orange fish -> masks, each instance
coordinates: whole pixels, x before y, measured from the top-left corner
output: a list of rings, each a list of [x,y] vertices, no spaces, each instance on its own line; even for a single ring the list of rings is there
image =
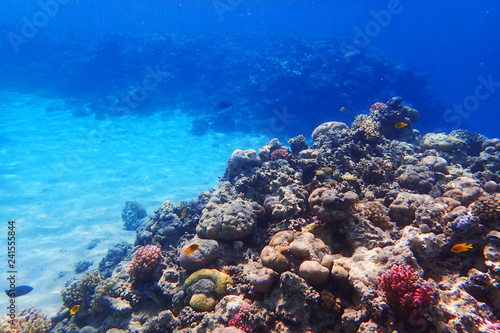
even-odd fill
[[[405,127],[408,126],[408,123],[403,122],[399,122],[397,123],[393,126],[397,129],[400,129]]]
[[[451,252],[455,253],[459,253],[468,251],[473,248],[472,245],[473,244],[462,243],[454,245],[451,249]]]
[[[197,250],[198,250],[199,246],[197,244],[193,244],[191,245],[187,248],[184,250],[185,254],[189,255],[191,254]]]
[[[342,112],[343,112],[347,109],[345,107],[341,107],[340,110]]]
[[[70,313],[71,315],[75,315],[78,311],[80,307],[80,305],[75,305],[75,306],[71,308]]]
[[[187,212],[187,208],[184,208],[182,212],[181,213],[180,217],[183,218],[185,217]]]

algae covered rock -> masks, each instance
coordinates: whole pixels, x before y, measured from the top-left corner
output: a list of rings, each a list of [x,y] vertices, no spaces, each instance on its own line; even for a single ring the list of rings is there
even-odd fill
[[[198,311],[210,311],[214,309],[218,299],[226,295],[226,289],[228,284],[233,284],[233,281],[230,276],[215,269],[201,269],[191,274],[185,281],[184,286],[189,297],[189,305],[194,309]]]
[[[219,253],[218,247],[219,245],[217,241],[208,239],[201,239],[196,237],[189,241],[182,247],[180,255],[179,260],[181,267],[188,271],[192,271],[203,268],[208,264],[216,259]]]
[[[263,213],[263,208],[257,203],[241,199],[236,199],[229,202],[218,204],[214,202],[209,202],[204,210],[198,226],[197,225],[196,231],[199,237],[220,240],[236,240],[244,238],[250,235],[255,230],[259,215]]]
[[[465,142],[451,135],[443,133],[427,133],[422,139],[422,144],[423,148],[428,149],[434,149],[440,151],[451,151],[458,150],[465,146]]]

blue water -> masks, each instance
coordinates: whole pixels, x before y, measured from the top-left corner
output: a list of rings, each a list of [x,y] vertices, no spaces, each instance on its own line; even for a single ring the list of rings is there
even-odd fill
[[[233,149],[259,148],[272,136],[284,141],[302,133],[309,139],[311,131],[323,121],[339,120],[350,123],[356,115],[367,112],[371,104],[399,95],[422,114],[414,128],[424,133],[464,128],[491,137],[499,137],[497,112],[500,108],[500,14],[496,0],[469,3],[446,1],[307,1],[289,0],[137,1],[57,0],[45,1],[12,0],[0,2],[0,104],[0,184],[1,220],[19,220],[22,243],[19,250],[21,283],[36,287],[26,305],[34,304],[54,313],[60,304],[58,292],[66,280],[76,274],[71,270],[76,261],[91,258],[95,267],[108,248],[123,239],[133,243],[134,233],[124,231],[120,217],[124,202],[135,199],[145,205],[149,214],[165,200],[188,200],[216,184]],[[101,242],[93,252],[83,249],[93,238]],[[220,101],[233,104],[231,108],[216,108]]]

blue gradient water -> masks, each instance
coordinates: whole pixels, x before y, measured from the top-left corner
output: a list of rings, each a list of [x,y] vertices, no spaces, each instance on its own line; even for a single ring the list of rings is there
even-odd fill
[[[268,138],[261,134],[278,135],[282,140],[302,133],[307,137],[320,121],[337,120],[349,122],[375,102],[384,100],[363,99],[356,87],[367,93],[376,89],[365,82],[363,77],[374,76],[373,82],[390,79],[390,73],[403,73],[387,90],[377,91],[373,96],[385,96],[394,90],[405,94],[405,101],[421,111],[421,119],[413,126],[423,133],[461,128],[498,138],[500,99],[500,13],[497,1],[466,2],[446,1],[309,1],[287,0],[265,1],[236,0],[180,1],[10,0],[0,3],[0,94],[0,180],[1,224],[13,219],[19,221],[21,242],[18,255],[25,268],[20,268],[20,284],[32,284],[36,289],[20,305],[36,305],[54,313],[60,304],[58,292],[68,278],[75,276],[73,266],[77,261],[90,258],[96,266],[109,247],[124,239],[133,242],[134,233],[123,231],[120,209],[127,200],[137,200],[144,204],[150,213],[164,200],[188,200],[201,190],[215,186],[233,149],[259,148]],[[308,102],[307,95],[314,95],[319,69],[312,79],[293,67],[293,38],[305,40],[305,59],[325,58],[331,47],[331,63],[343,61],[353,49],[369,55],[367,63],[348,62],[332,71],[342,82],[321,78],[319,88],[332,84],[340,99],[321,93]],[[147,71],[166,59],[176,60],[157,82]],[[138,86],[148,93],[137,103],[128,104],[122,100],[135,94]],[[265,78],[284,74],[291,75],[278,86],[266,86]],[[236,105],[229,112],[216,109],[217,102],[228,99]],[[236,86],[242,82],[254,83],[252,94],[237,95],[248,87]],[[101,241],[95,251],[86,251],[83,246],[93,239]],[[315,41],[341,39],[345,49],[339,50],[339,43],[327,45]],[[295,95],[298,106],[310,105],[312,109],[292,110]],[[294,121],[283,120],[288,106]],[[237,44],[242,36],[250,36],[248,44]],[[113,110],[117,100],[121,101],[121,110]],[[338,111],[340,106],[350,106],[344,114]],[[201,58],[211,62],[194,65]],[[425,91],[433,95],[427,104]],[[266,48],[255,41],[266,40]],[[217,53],[221,44],[226,53]],[[198,118],[200,127],[191,127]],[[252,79],[255,72],[263,74]]]

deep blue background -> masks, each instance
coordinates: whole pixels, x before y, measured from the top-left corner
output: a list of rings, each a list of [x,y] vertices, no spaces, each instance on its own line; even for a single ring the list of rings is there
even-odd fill
[[[371,11],[379,12],[387,7],[388,1],[300,1],[290,0],[268,1],[232,0],[233,6],[221,16],[214,7],[228,0],[173,1],[149,0],[126,1],[70,0],[67,4],[61,5],[58,12],[39,32],[63,38],[72,38],[84,43],[93,43],[109,33],[127,33],[139,35],[155,33],[172,34],[199,34],[216,33],[222,37],[246,32],[285,35],[322,36],[348,36],[354,40],[357,28],[364,30],[374,19]],[[500,82],[500,68],[498,64],[500,53],[500,15],[496,0],[487,0],[478,2],[436,1],[409,1],[401,0],[402,12],[391,17],[389,24],[370,40],[369,47],[426,75],[427,82],[444,106],[451,109],[454,104],[462,105],[468,96],[473,96],[479,83],[478,77],[492,77],[493,81]],[[499,136],[497,113],[500,109],[500,87],[495,87],[494,91],[471,112],[461,114],[451,111],[446,115],[436,114],[431,123],[424,126],[427,130],[449,129],[459,127],[483,133],[490,137]],[[30,19],[41,9],[38,1],[16,0],[0,2],[0,11],[4,14],[0,20],[2,31],[21,33],[23,16]],[[7,36],[1,36],[2,45],[9,44]],[[19,53],[23,52],[22,44]]]

